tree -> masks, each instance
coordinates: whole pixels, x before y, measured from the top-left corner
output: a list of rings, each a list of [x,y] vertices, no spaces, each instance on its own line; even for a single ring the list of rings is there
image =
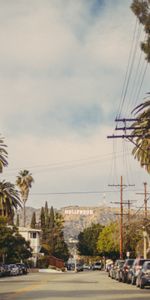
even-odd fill
[[[150,173],[150,158],[149,154],[150,144],[150,100],[148,99],[143,103],[137,106],[133,111],[135,113],[137,120],[131,126],[136,128],[132,131],[132,136],[139,136],[134,139],[134,138],[131,139],[135,146],[133,149],[132,153],[135,159],[137,159],[142,167],[144,166],[148,173]]]
[[[57,212],[55,214],[52,206],[51,208],[50,213],[50,231],[52,234],[50,238],[50,242],[52,247],[52,255],[56,256],[56,257],[65,260],[63,261],[67,261],[69,257],[69,254],[68,247],[65,241],[64,236],[63,230],[64,226],[64,220],[63,215]]]
[[[19,176],[17,176],[17,178],[16,183],[20,190],[21,195],[23,203],[24,220],[24,228],[26,224],[26,218],[25,207],[28,197],[30,188],[32,187],[32,182],[33,184],[34,180],[31,173],[27,170],[22,170],[24,171],[20,171]]]
[[[6,145],[4,143],[4,139],[2,136],[0,139],[0,173],[2,173],[3,169],[4,166],[5,168],[8,164],[7,159],[8,154],[5,148],[6,148]]]
[[[32,250],[30,246],[30,243],[23,238],[18,232],[17,228],[15,227],[8,227],[7,224],[7,219],[3,217],[0,217],[0,260],[1,262],[10,263],[20,262],[21,260],[25,261],[27,259],[32,256]]]
[[[92,224],[90,227],[86,228],[81,232],[79,233],[78,237],[78,241],[77,248],[79,252],[80,255],[89,256],[95,256],[99,254],[99,252],[97,249],[97,242],[99,235],[101,232],[103,228],[104,227],[100,224]]]
[[[13,218],[14,214],[14,209],[17,209],[18,205],[20,208],[22,204],[20,199],[19,194],[15,187],[15,185],[10,183],[11,182],[1,181],[0,184],[0,214],[1,216],[5,216],[7,217],[9,222],[11,222]]]
[[[144,27],[145,32],[147,35],[146,41],[142,42],[141,44],[141,48],[144,52],[146,54],[146,58],[149,63],[150,61],[150,0],[133,0],[131,7],[132,10],[138,19],[139,21]]]
[[[41,221],[42,237],[42,242],[41,240],[42,245],[41,252],[45,253],[45,255],[52,255],[62,259],[67,260],[69,256],[68,248],[66,243],[65,242],[64,238],[63,229],[64,220],[62,216],[62,215],[57,212],[55,212],[52,206],[49,211],[48,207],[47,202],[46,202],[44,207],[41,208],[41,213],[40,217]]]
[[[34,211],[32,215],[30,227],[34,229],[36,228],[36,214]]]
[[[131,222],[124,225],[124,257],[126,254],[126,252],[130,252],[131,257],[135,257],[140,253],[137,253],[138,245],[142,241],[143,244],[143,220],[140,220],[138,217],[138,220],[135,219]],[[143,252],[139,254],[142,255],[143,253]]]
[[[118,224],[116,223],[112,223],[104,227],[102,231],[100,232],[97,243],[97,248],[100,253],[102,253],[102,255],[107,256],[114,259],[119,257],[119,231]]]

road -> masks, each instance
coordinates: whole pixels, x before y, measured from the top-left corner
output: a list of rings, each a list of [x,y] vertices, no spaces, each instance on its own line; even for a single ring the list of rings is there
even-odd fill
[[[28,275],[13,277],[4,278],[0,278],[0,300],[49,300],[47,299],[56,300],[72,300],[77,299],[84,300],[82,299],[91,300],[139,300],[150,299],[150,288],[142,290],[138,289],[134,286],[118,282],[109,278],[105,272],[101,271],[86,271],[78,273],[62,273],[58,274],[36,273],[29,273]]]

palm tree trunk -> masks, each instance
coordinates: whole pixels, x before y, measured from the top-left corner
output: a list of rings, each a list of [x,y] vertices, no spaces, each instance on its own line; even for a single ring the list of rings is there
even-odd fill
[[[23,207],[23,226],[26,227],[26,213],[25,202],[24,200]]]

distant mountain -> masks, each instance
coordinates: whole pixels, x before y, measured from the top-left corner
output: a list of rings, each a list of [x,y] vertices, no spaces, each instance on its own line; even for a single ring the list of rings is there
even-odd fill
[[[71,238],[77,238],[78,234],[85,228],[90,226],[93,223],[99,223],[103,225],[105,225],[117,219],[116,213],[120,212],[115,208],[104,206],[95,207],[81,206],[68,206],[60,209],[59,210],[55,209],[57,211],[63,215],[65,221],[64,224],[64,233],[66,241],[70,239]],[[36,217],[37,223],[39,222],[41,209],[36,209],[32,207],[26,207],[26,226],[30,226],[32,215],[34,211],[36,213]],[[23,226],[23,212],[24,211],[20,210],[18,211],[20,222],[20,226]]]

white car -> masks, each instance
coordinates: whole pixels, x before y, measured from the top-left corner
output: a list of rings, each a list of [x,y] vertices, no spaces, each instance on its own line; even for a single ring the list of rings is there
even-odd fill
[[[92,270],[101,270],[102,269],[102,265],[101,262],[97,262],[92,265]]]

